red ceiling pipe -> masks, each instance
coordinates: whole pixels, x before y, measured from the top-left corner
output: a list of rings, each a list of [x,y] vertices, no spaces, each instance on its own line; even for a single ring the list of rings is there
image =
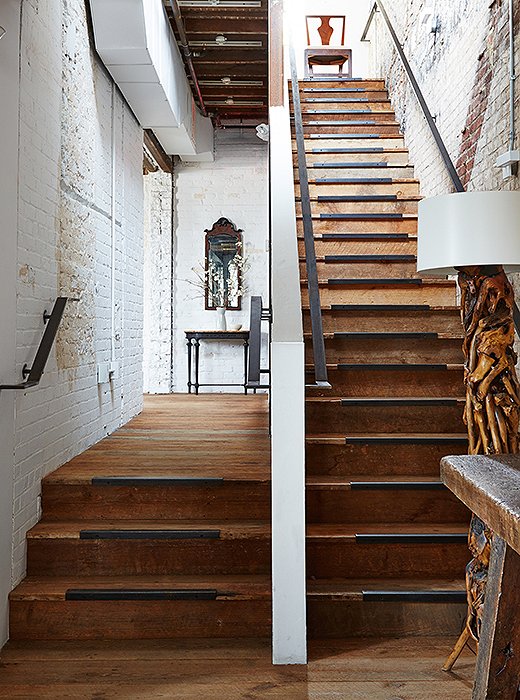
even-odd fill
[[[208,116],[207,110],[204,101],[194,67],[191,52],[189,48],[188,42],[180,9],[177,0],[169,0],[170,5],[180,39],[180,46],[184,55],[198,98],[202,115],[206,117]]]

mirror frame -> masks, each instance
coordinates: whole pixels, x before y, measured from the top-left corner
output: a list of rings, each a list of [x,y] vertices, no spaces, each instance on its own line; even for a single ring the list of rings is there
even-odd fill
[[[211,229],[205,229],[205,262],[204,267],[206,275],[208,273],[210,245],[210,241],[213,236],[221,235],[225,234],[235,238],[240,245],[242,256],[243,254],[243,244],[242,229],[237,228],[235,224],[225,217],[221,217],[212,225]],[[238,304],[235,306],[226,305],[226,310],[235,311],[240,311],[242,307],[242,295],[238,295]],[[209,304],[209,291],[206,287],[205,294],[205,310],[214,310],[218,307]],[[238,272],[240,285],[242,281],[242,276],[240,270]]]

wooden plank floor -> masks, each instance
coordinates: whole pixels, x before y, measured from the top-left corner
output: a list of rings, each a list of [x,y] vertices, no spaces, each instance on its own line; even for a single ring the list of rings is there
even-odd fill
[[[9,643],[0,654],[0,698],[16,700],[150,700],[176,698],[184,700],[205,700],[213,696],[228,700],[260,700],[273,698],[291,700],[470,700],[474,658],[467,650],[452,673],[443,673],[440,668],[454,641],[448,638],[421,638],[406,640],[389,639],[313,641],[310,645],[310,661],[308,666],[271,666],[269,642],[260,640],[216,640],[84,642]]]
[[[270,458],[268,428],[268,405],[266,395],[209,394],[196,396],[185,394],[145,395],[143,412],[121,428],[54,472],[51,478],[54,483],[88,483],[95,476],[127,476],[136,475],[190,477],[221,477],[227,479],[270,480]]]

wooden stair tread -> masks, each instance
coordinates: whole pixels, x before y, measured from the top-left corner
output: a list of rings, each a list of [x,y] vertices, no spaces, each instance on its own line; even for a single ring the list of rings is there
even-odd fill
[[[174,453],[158,456],[145,452],[121,457],[120,453],[115,447],[113,450],[104,452],[103,463],[86,461],[65,465],[44,478],[44,484],[92,484],[92,479],[113,478],[143,479],[141,486],[146,487],[145,479],[169,480],[182,479],[193,480],[193,488],[197,487],[197,481],[207,479],[222,480],[223,484],[239,482],[270,483],[270,476],[267,465],[252,466],[214,465],[190,465],[182,464],[188,457]],[[175,487],[175,483],[165,484],[156,484],[163,488],[168,486]],[[262,447],[250,442],[248,446]],[[123,487],[124,483],[117,484]],[[132,486],[139,485],[134,482]]]
[[[188,590],[215,589],[219,592],[219,599],[226,599],[242,600],[264,598],[271,599],[271,580],[269,575],[230,575],[192,576],[173,575],[169,576],[151,575],[141,575],[139,576],[104,576],[70,577],[30,576],[23,580],[10,594],[10,600],[24,601],[37,600],[65,600],[65,595],[68,589],[82,589],[91,590],[100,589],[117,591],[122,590],[155,590],[184,589]]]
[[[347,312],[351,311],[378,312],[397,312],[404,313],[420,311],[432,312],[432,314],[450,312],[460,316],[460,308],[455,306],[412,305],[405,304],[373,305],[340,304],[326,305],[326,304],[321,307],[322,312]],[[310,305],[302,305],[303,312],[310,312]]]
[[[306,534],[307,539],[350,539],[355,540],[358,535],[400,535],[404,536],[415,535],[460,535],[467,536],[468,525],[455,523],[412,523],[366,524],[362,523],[348,524],[326,523],[307,523]]]
[[[420,404],[431,405],[437,404],[445,402],[451,404],[461,404],[465,403],[465,397],[455,397],[451,396],[447,397],[387,397],[331,397],[311,397],[307,396],[305,400],[308,403],[336,403],[340,404],[344,402],[362,405],[375,405],[379,404],[384,405],[406,405],[412,402]]]
[[[465,593],[465,584],[463,579],[379,579],[311,579],[307,581],[307,598],[343,600],[363,600],[363,592],[392,592],[397,593],[410,592],[419,593],[444,591]]]
[[[52,522],[44,520],[33,527],[27,534],[28,539],[80,539],[80,531],[204,531],[218,530],[221,539],[256,538],[270,538],[270,523],[262,521],[243,521],[237,522],[224,520],[220,521],[208,520],[191,521],[175,520],[132,520],[58,521]]]
[[[396,433],[366,433],[368,434],[358,433],[349,435],[329,433],[323,434],[314,434],[308,433],[306,436],[306,442],[310,443],[335,444],[343,444],[350,439],[361,440],[370,440],[374,439],[389,440],[396,439]],[[406,438],[411,440],[432,439],[437,439],[442,441],[467,439],[467,433],[403,433],[398,436],[399,439]]]
[[[465,365],[461,364],[433,363],[387,363],[381,362],[379,363],[327,363],[327,370],[350,371],[400,371],[426,371],[430,370],[447,371],[462,371]],[[306,371],[314,371],[314,364],[305,364]]]
[[[378,284],[390,286],[394,285],[397,286],[404,284],[426,287],[451,287],[455,288],[455,282],[451,280],[447,279],[407,278],[331,278],[327,279],[318,279],[319,286],[325,286],[336,283],[337,284],[346,283],[354,285],[363,285]],[[307,285],[308,281],[305,277],[300,280],[302,286]],[[408,280],[414,280],[410,283]]]
[[[350,488],[352,484],[361,484],[365,483],[370,484],[388,484],[390,488],[392,484],[443,484],[440,480],[439,473],[428,476],[421,475],[417,476],[397,475],[383,476],[349,475],[349,477],[333,475],[312,475],[306,477],[306,482],[307,488],[315,489],[324,488]]]

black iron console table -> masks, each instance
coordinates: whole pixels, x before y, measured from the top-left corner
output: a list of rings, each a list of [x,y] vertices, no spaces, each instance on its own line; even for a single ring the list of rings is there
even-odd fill
[[[188,353],[188,393],[192,393],[192,386],[197,394],[199,393],[199,388],[206,386],[240,386],[244,388],[244,393],[247,393],[247,380],[248,360],[249,338],[250,334],[248,330],[232,331],[206,331],[186,330],[185,333],[187,341]],[[202,340],[209,341],[242,341],[244,350],[244,379],[243,383],[199,383],[199,367],[200,343]],[[192,363],[192,351],[194,348],[194,381],[192,381],[193,376]]]

